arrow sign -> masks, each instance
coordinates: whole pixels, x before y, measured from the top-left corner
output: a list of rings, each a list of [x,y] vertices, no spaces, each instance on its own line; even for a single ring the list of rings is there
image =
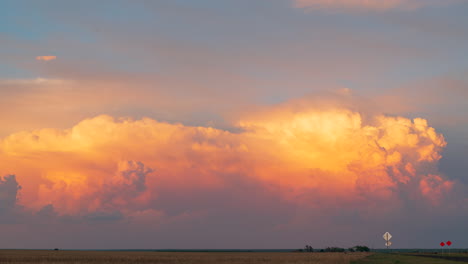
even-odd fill
[[[386,232],[383,236],[384,240],[389,241],[392,237],[392,235],[388,232]]]
[[[387,241],[385,244],[385,246],[389,247],[390,245],[391,247],[392,243],[391,241]]]
[[[443,243],[442,241],[440,244],[441,247],[444,247],[445,245],[444,241]]]
[[[447,241],[446,244],[447,246],[451,246],[452,242],[451,241]]]

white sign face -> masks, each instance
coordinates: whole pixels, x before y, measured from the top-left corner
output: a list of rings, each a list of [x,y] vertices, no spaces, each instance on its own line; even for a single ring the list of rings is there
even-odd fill
[[[385,244],[385,246],[389,247],[390,245],[391,247],[392,243],[391,241],[387,241]]]
[[[392,235],[388,232],[386,232],[383,236],[383,238],[387,241],[389,241],[392,237]]]

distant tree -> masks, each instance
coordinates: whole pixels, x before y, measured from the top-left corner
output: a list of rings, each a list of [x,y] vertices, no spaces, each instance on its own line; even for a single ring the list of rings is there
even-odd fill
[[[355,252],[355,249],[352,247],[351,247],[347,249],[349,250],[347,251],[351,252]]]
[[[325,252],[344,252],[345,250],[344,248],[334,247],[327,247],[325,250]]]
[[[311,246],[307,245],[305,247],[305,251],[308,252],[313,252],[313,248]]]
[[[365,246],[358,245],[354,247],[355,249],[355,251],[360,252],[368,252],[370,251],[369,247]]]

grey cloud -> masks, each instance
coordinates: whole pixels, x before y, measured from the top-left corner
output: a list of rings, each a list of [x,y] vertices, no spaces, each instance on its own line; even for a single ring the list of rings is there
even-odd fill
[[[127,169],[120,172],[121,177],[126,180],[125,184],[125,190],[133,190],[135,194],[141,193],[147,189],[145,183],[147,174],[152,173],[153,169],[146,167],[142,162],[128,161],[125,164],[129,167]]]
[[[15,175],[7,175],[2,178],[0,178],[0,214],[10,211],[14,209],[16,205],[18,193],[21,188],[21,187],[18,183]]]
[[[122,213],[118,211],[106,212],[102,211],[98,211],[86,215],[84,218],[87,220],[94,221],[115,221],[123,219],[124,217]]]

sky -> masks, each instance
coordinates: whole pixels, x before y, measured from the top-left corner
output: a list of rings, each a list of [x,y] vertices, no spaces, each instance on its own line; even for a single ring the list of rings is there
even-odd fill
[[[384,248],[383,234],[390,231],[394,248],[437,248],[440,242],[451,240],[454,248],[468,248],[468,239],[465,233],[468,209],[468,0],[262,0],[48,1],[0,0],[0,179],[0,248],[138,249],[214,249],[237,248],[249,249],[300,248],[307,244],[315,248],[331,246],[348,247],[363,244],[373,248]]]

